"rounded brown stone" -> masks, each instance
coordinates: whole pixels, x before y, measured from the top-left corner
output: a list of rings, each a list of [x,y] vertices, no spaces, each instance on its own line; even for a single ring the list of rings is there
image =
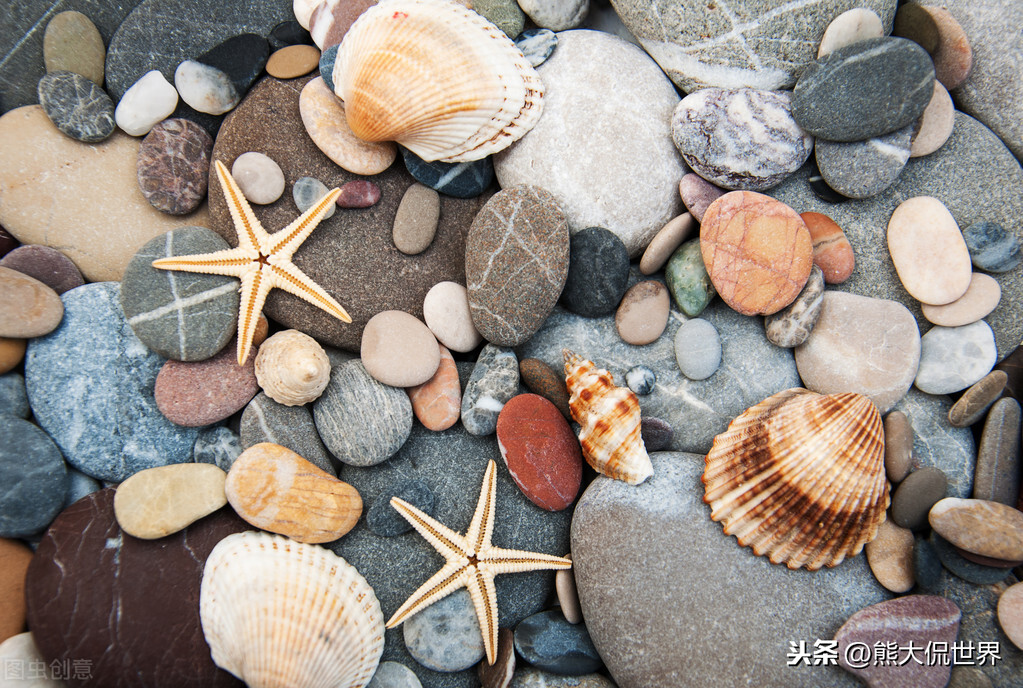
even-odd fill
[[[317,68],[320,60],[320,51],[314,46],[298,44],[288,46],[274,52],[268,59],[265,69],[270,76],[281,79],[291,79],[307,75]]]
[[[193,212],[206,199],[213,140],[203,127],[192,121],[180,118],[166,119],[155,125],[145,137],[139,147],[137,163],[138,184],[143,196],[156,209],[171,215],[183,215]]]
[[[570,568],[556,572],[555,584],[558,600],[563,615],[569,623],[576,624],[583,622],[581,607],[575,582],[574,573]],[[566,558],[572,558],[569,553]]]
[[[522,383],[532,392],[541,396],[552,402],[566,418],[571,419],[571,412],[569,406],[569,397],[564,377],[557,374],[550,366],[540,359],[532,358],[520,360],[519,369]]]
[[[691,234],[697,223],[691,213],[684,213],[668,222],[654,237],[644,252],[640,262],[640,272],[645,275],[650,275],[662,268],[674,252]]]
[[[892,411],[884,418],[885,460],[885,468],[888,479],[893,483],[899,483],[906,477],[912,465],[913,429],[907,416],[900,411]]]
[[[997,609],[998,621],[1002,629],[1017,648],[1023,649],[1023,583],[1016,583],[1003,591],[999,597]]]
[[[28,338],[42,336],[54,330],[62,321],[64,310],[63,303],[54,290],[38,280],[13,269],[0,267],[0,337],[15,338]]]
[[[1021,440],[1021,406],[1014,398],[1004,398],[996,401],[987,413],[978,447],[972,494],[972,498],[992,501],[1015,507],[1020,496],[1021,472],[1020,448]]]
[[[915,583],[913,560],[914,537],[912,531],[887,520],[881,523],[875,539],[865,545],[865,552],[869,566],[878,582],[887,589],[896,593],[902,593],[911,589]]]
[[[615,322],[618,333],[622,340],[632,345],[644,345],[655,341],[664,332],[670,312],[670,299],[667,288],[660,282],[649,280],[635,284],[624,294],[615,316]]]
[[[945,498],[936,503],[929,511],[928,520],[933,530],[955,546],[972,553],[1006,561],[1023,561],[1023,513],[1012,507],[1000,503],[977,499]]]
[[[824,274],[825,282],[829,284],[840,284],[850,277],[855,267],[855,256],[851,245],[839,225],[826,215],[814,212],[806,212],[799,215],[807,227],[810,234],[813,248],[813,262],[820,267]]]
[[[24,339],[12,339],[8,337],[0,337],[0,375],[14,370],[25,356],[25,349],[26,343]]]
[[[770,315],[790,304],[800,292],[809,276],[813,262],[812,240],[804,222],[794,210],[769,196],[749,191],[734,191],[721,196],[708,207],[701,226],[700,240],[703,259],[716,291],[731,308],[745,315]]]
[[[0,643],[24,631],[26,622],[25,591],[25,577],[33,555],[32,550],[18,540],[0,538]]]
[[[1007,373],[1002,370],[994,370],[965,391],[963,394],[949,410],[949,423],[955,427],[967,427],[978,421],[991,406],[998,400],[1006,386],[1008,379]]]
[[[0,266],[16,270],[41,281],[55,291],[58,295],[84,284],[84,280],[79,270],[69,258],[59,251],[48,246],[34,244],[21,246],[6,254],[0,261]]]

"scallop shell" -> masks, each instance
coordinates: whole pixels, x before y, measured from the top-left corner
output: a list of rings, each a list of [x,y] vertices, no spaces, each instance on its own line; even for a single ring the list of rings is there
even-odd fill
[[[255,374],[258,384],[271,399],[286,406],[298,406],[317,400],[330,380],[330,362],[323,348],[311,337],[297,330],[285,330],[272,335],[260,346],[255,361]]]
[[[634,485],[640,484],[653,474],[653,468],[641,436],[641,414],[638,399],[630,389],[615,386],[612,375],[606,370],[597,368],[593,363],[566,349],[562,351],[565,359],[566,382],[570,396],[569,404],[573,418],[581,426],[579,437],[584,457],[595,470],[604,475]]]
[[[858,552],[875,537],[889,503],[889,487],[884,468],[884,436],[880,414],[868,397],[853,393],[822,395],[799,388],[779,392],[747,410],[730,424],[728,430],[716,437],[706,459],[704,501],[711,505],[711,519],[722,522],[726,534],[735,535],[741,545],[751,547],[757,555],[768,555],[772,563],[815,570],[824,565],[832,567]]]
[[[385,0],[365,11],[347,32],[339,49],[333,73],[336,94],[344,101],[348,124],[356,136],[367,141],[396,141],[426,161],[468,162],[481,159],[505,148],[532,129],[542,111],[543,84],[535,70],[504,32],[475,12],[451,0]]]
[[[385,630],[380,606],[373,589],[353,566],[323,547],[295,542],[282,536],[250,531],[228,536],[217,544],[206,561],[200,593],[200,620],[215,663],[244,681],[251,688],[361,688],[371,680],[382,654]]]

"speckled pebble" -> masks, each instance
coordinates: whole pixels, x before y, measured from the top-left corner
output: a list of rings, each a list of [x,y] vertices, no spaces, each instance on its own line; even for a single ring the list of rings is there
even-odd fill
[[[361,344],[361,358],[366,371],[379,382],[394,387],[411,387],[425,383],[435,374],[440,363],[440,355],[436,340],[429,328],[419,319],[403,311],[390,310],[377,313],[365,324]]]
[[[545,398],[553,403],[566,418],[571,419],[568,394],[564,376],[557,373],[544,361],[534,358],[527,358],[519,361],[519,369],[522,383],[528,390]]]
[[[508,37],[513,38],[519,35],[523,29],[526,17],[516,0],[473,0],[471,8],[502,30]]]
[[[629,369],[626,373],[625,378],[627,385],[632,391],[638,395],[646,395],[652,392],[656,383],[656,373],[650,368],[643,365],[639,365]]]
[[[84,278],[75,264],[65,255],[56,249],[43,245],[23,245],[12,250],[0,259],[0,266],[15,270],[35,278],[55,291],[58,295],[84,284]]]
[[[913,530],[920,530],[927,527],[928,513],[932,506],[944,497],[947,487],[947,478],[940,469],[928,466],[914,471],[907,476],[892,493],[891,502],[891,517],[895,524]]]
[[[556,32],[543,28],[528,29],[515,38],[515,43],[531,66],[536,67],[548,59],[556,48],[558,40]]]
[[[37,90],[40,104],[53,124],[63,133],[73,139],[87,143],[97,143],[110,137],[116,129],[113,102],[103,89],[85,76],[67,71],[47,73],[39,82]]]
[[[672,442],[674,434],[673,428],[668,422],[656,417],[643,417],[641,420],[641,436],[645,447],[648,452],[667,450],[670,446]]]
[[[344,208],[360,209],[370,207],[376,204],[381,198],[381,189],[374,183],[367,180],[353,180],[343,185],[340,189],[340,194],[337,200],[337,207]]]
[[[324,196],[330,191],[324,183],[317,179],[307,176],[302,177],[295,181],[292,190],[292,197],[299,212],[303,213],[307,210],[312,207]],[[337,203],[331,205],[324,216],[324,219],[332,217],[336,211]]]
[[[802,344],[809,338],[822,310],[825,285],[823,270],[815,263],[805,286],[796,298],[789,306],[774,314],[765,317],[765,331],[767,339],[777,346],[785,348],[793,348]]]
[[[324,83],[332,93],[335,86],[332,75],[336,59],[340,44],[336,44],[327,48],[321,52],[319,60],[319,72]]]
[[[561,296],[561,304],[571,312],[588,317],[598,317],[613,314],[625,294],[628,283],[630,261],[627,249],[619,237],[605,228],[589,227],[571,235],[570,241],[568,273]]]
[[[594,672],[602,667],[603,663],[584,625],[574,625],[568,622],[560,612],[546,611],[526,618],[516,626],[514,638],[516,650],[529,664],[540,669],[561,674],[580,675]]]
[[[952,328],[935,326],[921,337],[920,363],[914,383],[919,389],[930,394],[947,394],[963,390],[977,382],[990,372],[997,361],[997,352],[991,327],[982,320],[971,324]]]
[[[260,392],[248,404],[241,415],[239,432],[242,449],[246,449],[263,442],[267,442],[283,446],[298,454],[318,468],[332,475],[336,475],[335,461],[331,457],[317,431],[312,412],[309,406],[286,406],[271,399],[264,392]]]
[[[147,134],[139,148],[136,169],[138,184],[143,195],[154,208],[172,215],[183,215],[192,212],[206,199],[213,143],[213,139],[202,126],[190,120],[179,118],[172,118],[159,123]]]
[[[499,414],[504,405],[516,394],[519,382],[518,362],[513,349],[487,344],[481,351],[463,394],[462,401],[461,415],[463,425],[470,434],[480,436],[490,435],[495,432]]]
[[[1008,381],[1008,374],[1002,370],[994,370],[965,391],[952,407],[949,412],[949,423],[955,427],[968,427],[980,420],[987,411],[1000,397]]]
[[[634,285],[625,293],[615,315],[615,325],[622,340],[633,345],[645,345],[656,341],[665,330],[670,313],[670,302],[668,291],[660,281],[648,280]]]
[[[231,173],[247,200],[254,204],[265,205],[275,202],[283,193],[285,188],[285,178],[283,172],[278,164],[268,156],[259,152],[251,151],[239,155],[232,164]]]
[[[913,124],[894,132],[862,141],[844,142],[835,142],[818,139],[815,148],[815,155],[819,170],[825,181],[832,189],[845,196],[856,199],[862,199],[876,196],[895,183],[910,157]]]
[[[392,238],[397,249],[407,255],[416,255],[428,249],[436,234],[440,215],[440,197],[436,191],[419,183],[414,183],[408,187],[398,206],[394,220],[392,232]]]
[[[61,451],[48,434],[34,424],[20,418],[0,415],[0,435],[4,438],[0,446],[0,476],[4,489],[0,496],[0,538],[14,538],[28,536],[45,529],[62,508],[68,485],[67,470]]]
[[[478,663],[485,655],[483,640],[475,610],[467,590],[459,589],[407,619],[402,625],[402,632],[406,648],[417,662],[435,671],[452,672],[464,670]]]
[[[665,267],[665,280],[674,302],[683,313],[690,317],[696,317],[704,310],[716,293],[704,263],[699,239],[695,238],[684,243],[673,253]]]
[[[366,688],[423,688],[420,680],[412,670],[403,664],[392,661],[386,661],[380,663]]]
[[[996,222],[980,221],[972,224],[962,231],[972,262],[976,267],[989,272],[1001,273],[1014,269],[1021,261],[1021,252],[1019,240],[1013,232],[1009,232]]]
[[[704,380],[713,375],[721,364],[722,351],[720,338],[717,329],[708,321],[697,318],[685,322],[676,333],[674,343],[675,355],[679,368],[686,377],[692,380]]]
[[[193,458],[196,463],[206,463],[216,465],[224,471],[228,471],[236,458],[242,453],[243,449],[239,436],[232,430],[225,426],[216,426],[200,430],[193,449]]]
[[[931,507],[927,517],[932,529],[951,544],[964,551],[982,557],[1001,560],[1005,562],[1023,562],[1023,513],[1008,505],[981,499],[966,499],[946,497]]]
[[[24,377],[19,372],[10,372],[0,375],[0,416],[6,415],[21,418],[28,418],[30,411]]]
[[[426,484],[416,479],[409,479],[393,485],[376,496],[366,512],[366,523],[370,530],[383,537],[394,537],[413,530],[411,524],[394,509],[390,502],[391,498],[397,497],[409,503],[430,516],[434,514],[434,495]]]

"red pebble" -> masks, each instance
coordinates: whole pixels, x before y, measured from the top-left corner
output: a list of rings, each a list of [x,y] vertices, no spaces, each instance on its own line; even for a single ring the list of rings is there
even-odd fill
[[[345,184],[340,188],[341,192],[336,202],[340,208],[364,208],[371,207],[381,199],[381,190],[375,183],[365,180],[355,180]]]
[[[225,419],[244,407],[260,390],[254,372],[255,349],[251,351],[244,365],[237,365],[237,342],[234,337],[217,355],[203,361],[189,362],[169,360],[163,365],[155,381],[154,396],[158,408],[167,419],[176,424],[189,427],[203,426]]]
[[[497,420],[497,436],[500,450],[511,476],[525,496],[538,506],[549,511],[558,511],[566,508],[575,500],[581,486],[582,470],[581,448],[568,423],[552,403],[539,395],[526,393],[515,396],[503,408]]]
[[[839,225],[826,215],[813,212],[806,212],[799,215],[809,230],[813,247],[813,262],[820,267],[828,284],[836,284],[846,281],[851,275],[856,265],[852,247]]]

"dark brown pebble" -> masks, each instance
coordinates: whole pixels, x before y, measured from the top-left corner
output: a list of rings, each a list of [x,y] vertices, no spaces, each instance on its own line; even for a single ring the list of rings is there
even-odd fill
[[[1001,370],[994,370],[965,391],[958,401],[953,405],[949,412],[949,423],[955,427],[967,427],[977,422],[999,397],[1004,389],[1008,381],[1008,376],[1006,372]]]
[[[555,405],[562,414],[568,419],[572,418],[568,402],[569,396],[564,378],[560,376],[548,365],[544,361],[533,358],[520,360],[519,369],[522,382],[530,391],[543,397]]]
[[[980,441],[974,477],[973,498],[998,502],[1015,508],[1020,495],[1021,468],[1020,464],[1021,406],[1014,398],[1003,398],[994,403],[987,415]]]

